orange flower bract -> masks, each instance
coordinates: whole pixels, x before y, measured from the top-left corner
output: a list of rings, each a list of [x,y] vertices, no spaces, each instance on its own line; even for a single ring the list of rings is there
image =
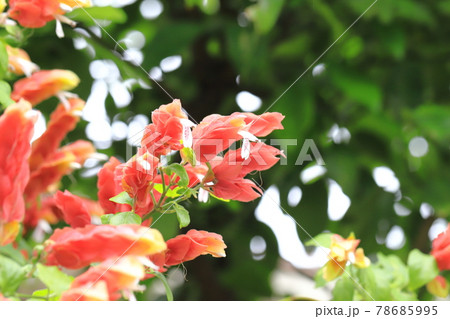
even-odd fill
[[[167,249],[164,253],[151,256],[152,262],[161,267],[160,271],[164,271],[164,265],[166,267],[179,264],[183,262],[189,261],[194,259],[201,255],[211,254],[214,257],[226,257],[225,250],[226,246],[221,235],[215,233],[204,231],[200,231],[193,229],[184,234],[180,235],[167,241]]]
[[[61,301],[110,301],[119,299],[121,291],[129,292],[135,290],[139,290],[138,282],[145,277],[145,268],[137,257],[129,256],[125,256],[119,259],[112,259],[104,261],[100,265],[92,267],[84,273],[79,276],[73,281],[69,289],[62,294]]]
[[[30,146],[30,142],[33,132],[34,124],[36,120],[36,116],[29,112],[32,106],[27,102],[23,100],[8,107],[0,118],[0,245],[5,245],[11,242],[19,232],[19,222],[23,221],[25,210],[25,205],[23,194],[29,178],[28,158],[31,150]]]
[[[45,249],[47,253],[47,263],[50,265],[58,265],[72,269],[76,269],[87,266],[94,262],[100,262],[112,258],[124,256],[128,255],[141,256],[156,254],[162,252],[166,249],[166,245],[159,231],[155,229],[148,228],[132,224],[134,225],[88,225],[83,228],[70,228],[56,229],[52,236],[47,240]]]
[[[9,0],[9,9],[8,13],[10,17],[18,22],[24,27],[31,28],[39,28],[45,26],[46,23],[55,19],[55,14],[63,14],[64,12],[60,7],[60,0]]]
[[[70,193],[69,191],[65,190],[64,192],[58,191],[55,195],[55,204],[61,211],[63,215],[63,219],[72,227],[83,227],[91,223],[91,216],[85,204],[81,198]]]
[[[30,102],[33,106],[57,94],[62,91],[66,91],[71,90],[77,86],[80,80],[76,74],[68,70],[60,70],[57,69],[53,70],[44,70],[33,73],[33,75],[28,78],[21,79],[15,83],[11,94],[11,98],[16,101],[22,98]]]

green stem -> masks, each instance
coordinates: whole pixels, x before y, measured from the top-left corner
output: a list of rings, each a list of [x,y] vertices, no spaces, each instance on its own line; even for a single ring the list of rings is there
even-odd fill
[[[173,294],[165,276],[161,273],[153,270],[149,270],[149,272],[162,281],[163,284],[165,288],[167,300],[169,301],[173,301]]]

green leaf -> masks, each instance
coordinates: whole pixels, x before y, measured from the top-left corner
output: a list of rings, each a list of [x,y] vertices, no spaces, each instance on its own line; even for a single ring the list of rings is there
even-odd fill
[[[259,0],[257,4],[249,6],[245,11],[249,18],[254,22],[255,28],[259,33],[263,34],[268,32],[272,29],[276,22],[278,18],[284,3],[284,0],[272,1],[274,0]]]
[[[101,218],[101,223],[104,224],[110,224],[110,222],[111,218],[116,214],[104,214],[106,215],[102,215]]]
[[[410,282],[409,283],[409,289],[414,290],[426,284],[435,278],[439,274],[439,270],[435,258],[432,256],[421,252],[417,249],[413,249],[409,254],[407,263],[409,271]]]
[[[59,296],[65,291],[69,289],[72,282],[74,278],[72,276],[68,275],[63,272],[56,266],[46,266],[42,264],[38,263],[37,266],[37,271],[36,275],[39,280],[43,282],[49,289],[52,292]]]
[[[413,117],[417,125],[429,136],[443,143],[447,143],[447,142],[450,137],[450,109],[448,105],[422,105],[414,110]]]
[[[316,273],[314,277],[315,283],[316,283],[315,287],[317,288],[325,286],[328,282],[324,279],[323,275],[324,267],[321,267]]]
[[[66,14],[69,18],[83,23],[90,26],[97,24],[95,20],[107,20],[116,23],[123,23],[127,21],[127,15],[123,9],[109,6],[101,7],[80,8],[76,9],[71,12]]]
[[[331,245],[331,237],[335,234],[331,233],[321,233],[305,243],[306,246],[313,246],[329,248]]]
[[[185,168],[181,165],[177,163],[174,163],[170,165],[165,169],[167,174],[170,175],[173,173],[179,177],[178,186],[183,187],[187,187],[189,183],[189,177],[187,173]]]
[[[333,296],[333,301],[352,301],[353,299],[355,288],[354,286],[355,284],[351,278],[348,275],[344,274],[336,283],[334,288],[332,292]]]
[[[8,71],[8,55],[6,50],[6,46],[4,42],[2,41],[0,41],[0,79],[4,77],[7,73]]]
[[[5,295],[8,295],[14,293],[20,285],[26,278],[26,269],[14,261],[4,256],[0,255],[0,292]]]
[[[59,296],[57,296],[48,289],[47,288],[45,289],[37,290],[32,293],[32,297],[27,301],[43,301],[41,300],[55,301],[59,300]]]
[[[4,109],[5,108],[10,105],[14,103],[14,102],[10,97],[11,93],[11,89],[8,83],[3,81],[0,81],[0,105],[2,105]]]
[[[127,204],[131,206],[133,205],[133,200],[125,190],[117,195],[109,199],[110,201],[121,204]]]
[[[392,288],[403,288],[407,286],[409,282],[409,276],[408,269],[401,259],[395,255],[390,255],[386,256],[380,253],[376,255],[378,259],[377,266],[387,273],[390,274],[391,278],[389,286]]]
[[[182,228],[188,226],[190,222],[190,218],[189,213],[184,207],[175,203],[174,204],[173,208],[174,207],[179,223],[180,228]]]
[[[380,88],[377,84],[355,72],[350,70],[344,69],[340,67],[329,68],[329,73],[334,85],[340,89],[345,94],[347,98],[360,103],[368,109],[372,113],[380,112],[382,105],[382,92]]]
[[[175,198],[178,197],[184,194],[182,193],[186,191],[186,188],[184,187],[176,187],[173,189],[166,189],[166,194],[164,195],[171,198]],[[162,194],[163,192],[163,188],[162,184],[154,184],[154,189],[160,193]]]
[[[192,148],[184,147],[184,148],[180,150],[180,154],[183,160],[189,163],[193,166],[197,165],[196,164],[196,156],[194,151]]]
[[[24,265],[26,262],[24,257],[20,252],[18,249],[14,249],[12,246],[12,244],[11,244],[4,246],[0,246],[0,254],[3,255],[4,255],[10,258],[16,262],[21,265]]]
[[[365,291],[361,291],[362,296],[364,300],[372,300],[372,298],[378,301],[386,301],[393,300],[390,287],[389,288],[390,275],[383,270],[379,269],[375,267],[367,267],[369,268],[359,269],[358,270],[360,282]]]
[[[132,224],[136,224],[140,225],[142,222],[142,220],[140,216],[132,212],[122,212],[120,213],[115,214],[110,218],[109,219],[109,224],[113,225]]]

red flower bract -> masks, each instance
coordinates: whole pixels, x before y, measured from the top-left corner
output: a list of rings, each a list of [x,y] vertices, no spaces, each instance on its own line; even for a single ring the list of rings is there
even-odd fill
[[[91,217],[87,207],[84,203],[82,199],[70,193],[69,191],[65,190],[64,192],[58,191],[55,195],[55,202],[56,206],[60,209],[63,215],[63,219],[72,227],[83,227],[91,223]]]
[[[87,266],[94,262],[100,262],[107,259],[129,255],[140,256],[144,256],[162,252],[166,249],[166,245],[159,231],[155,229],[148,228],[132,224],[134,225],[88,225],[83,228],[72,228],[56,229],[52,236],[46,241],[47,263],[50,265],[59,265],[71,269],[75,269]]]
[[[50,121],[48,122],[46,131],[32,144],[32,152],[30,158],[30,169],[33,171],[54,154],[59,147],[61,142],[66,137],[67,133],[73,130],[78,122],[80,114],[84,107],[85,103],[83,100],[76,98],[68,99],[69,107],[68,109],[63,103],[60,103],[50,116]]]
[[[60,9],[60,4],[59,0],[9,0],[9,6],[10,8],[8,12],[9,16],[13,19],[17,21],[23,26],[29,28],[38,28],[43,27],[46,23],[55,19],[55,14],[62,14],[65,12]]]
[[[167,249],[164,253],[151,256],[152,262],[161,267],[160,271],[164,271],[164,266],[168,267],[192,260],[201,255],[211,254],[214,257],[225,257],[225,250],[226,246],[221,235],[215,233],[204,231],[200,231],[192,229],[185,234],[179,235],[167,241]]]
[[[23,221],[25,210],[25,205],[23,195],[26,186],[29,179],[28,157],[31,151],[30,142],[33,132],[34,124],[36,120],[36,116],[29,113],[31,106],[27,101],[20,101],[19,103],[11,105],[6,109],[4,114],[0,118],[0,245],[5,245],[14,240],[19,230],[19,222]]]
[[[450,225],[449,223],[446,230],[440,234],[433,240],[432,245],[432,249],[431,253],[435,258],[437,262],[438,266],[441,271],[446,270],[450,270]]]
[[[182,122],[183,120],[187,121],[187,116],[182,109],[180,100],[175,99],[172,103],[160,106],[161,107],[152,112],[152,124],[148,125],[145,129],[141,144],[142,147],[147,149],[147,151],[157,157],[168,154],[171,150],[180,150],[183,146],[183,134],[184,126]]]
[[[115,171],[118,166],[121,165],[120,161],[115,158],[116,157],[111,157],[108,162],[104,164],[103,168],[99,171],[98,176],[98,180],[97,184],[98,190],[98,199],[101,206],[104,210],[106,214],[113,214],[119,212],[123,212],[132,210],[130,206],[126,204],[120,204],[110,201],[110,197],[111,198],[117,195],[123,191],[120,180],[115,178]]]

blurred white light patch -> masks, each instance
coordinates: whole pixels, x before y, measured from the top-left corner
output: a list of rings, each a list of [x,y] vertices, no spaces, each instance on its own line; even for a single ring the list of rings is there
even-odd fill
[[[408,147],[410,152],[412,156],[417,157],[422,157],[427,154],[428,150],[428,142],[422,137],[415,137],[410,140]]]
[[[395,193],[400,189],[400,184],[394,173],[391,169],[387,167],[382,166],[380,167],[376,167],[373,171],[373,177],[377,185],[382,188],[386,191],[388,192]]]
[[[83,114],[82,116],[84,120],[89,121],[93,121],[101,119],[106,119],[108,118],[105,107],[105,100],[108,94],[108,88],[107,83],[101,80],[95,80],[92,85],[90,94],[86,102],[86,104],[83,110]]]
[[[33,142],[41,136],[45,132],[46,128],[46,120],[44,116],[43,116],[41,112],[36,112],[38,113],[38,117],[37,120],[34,125],[34,130],[33,135],[31,140],[31,144]]]
[[[402,205],[403,204],[398,203],[394,203],[394,209],[395,213],[399,216],[407,216],[411,214],[411,210]]]
[[[146,116],[144,115],[138,115],[133,118],[133,120],[129,123],[128,128],[127,144],[134,146],[139,146],[141,140],[143,136],[144,130],[146,126],[148,123],[148,117],[145,121]]]
[[[388,248],[393,250],[397,250],[403,247],[406,242],[405,234],[404,233],[403,229],[399,226],[395,225],[391,229],[387,235],[386,240],[386,245]]]
[[[245,112],[253,112],[257,110],[261,107],[262,103],[262,100],[257,96],[247,91],[241,91],[243,92],[239,92],[236,96],[236,102],[241,109]]]
[[[329,131],[327,136],[336,144],[347,143],[350,141],[351,135],[348,129],[344,127],[340,128],[337,124],[334,124]]]
[[[111,95],[117,107],[120,108],[128,106],[131,102],[132,100],[132,96],[125,85],[118,81],[110,84],[109,88],[109,92]]]
[[[91,62],[89,66],[89,70],[90,74],[93,79],[104,79],[108,77],[109,75],[109,69],[105,62],[102,60],[95,60]]]
[[[139,31],[135,30],[128,32],[123,40],[127,46],[128,48],[132,48],[138,50],[142,49],[145,45],[146,39],[143,33]]]
[[[329,187],[328,204],[328,215],[331,221],[336,221],[341,220],[345,215],[351,204],[350,198],[343,192],[341,187],[336,181],[329,179],[328,182]]]
[[[97,80],[104,80],[107,82],[112,82],[117,81],[120,77],[120,72],[117,66],[113,61],[109,60],[95,60],[90,63],[89,70],[92,77]]]
[[[90,158],[86,159],[86,160],[83,165],[84,168],[92,168],[97,166],[98,164],[99,166],[100,161],[97,159],[93,158]]]
[[[93,141],[96,147],[100,149],[105,149],[110,147],[112,143],[112,132],[111,127],[108,121],[99,119],[100,120],[92,121],[86,126],[86,134],[89,139]]]
[[[255,211],[255,216],[257,220],[269,226],[275,234],[278,244],[280,256],[291,263],[298,268],[314,268],[321,267],[327,260],[328,251],[321,249],[317,249],[310,255],[306,253],[305,249],[298,236],[297,225],[292,217],[282,212],[280,208],[280,195],[277,186],[270,186],[263,195]]]
[[[263,237],[259,236],[255,236],[251,239],[250,244],[250,250],[252,254],[253,259],[258,260],[262,260],[265,256],[265,252],[267,247],[266,242]]]
[[[130,49],[125,50],[123,55],[123,59],[126,61],[128,61],[133,64],[138,66],[141,65],[144,59],[144,55],[143,54],[140,50],[132,48],[128,48]]]
[[[293,186],[289,191],[287,199],[289,206],[294,207],[295,207],[300,203],[302,196],[302,191],[300,187],[298,186]]]
[[[140,5],[139,9],[140,9],[141,14],[144,18],[149,20],[156,19],[163,11],[163,5],[160,1],[156,0],[144,0]]]
[[[111,126],[112,132],[112,139],[116,141],[124,140],[128,135],[128,125],[125,123],[121,121],[114,121]]]
[[[162,71],[167,73],[170,72],[171,72],[177,69],[181,66],[182,62],[182,57],[179,55],[173,55],[175,56],[170,56],[163,59],[160,63],[160,67]]]
[[[443,232],[447,229],[448,223],[445,219],[441,218],[439,218],[434,221],[429,230],[428,234],[430,241],[434,240],[439,234]]]
[[[325,167],[320,165],[315,165],[304,169],[300,174],[300,178],[303,183],[306,184],[315,179],[319,177],[324,175],[327,171]]]
[[[313,68],[312,73],[312,74],[314,77],[321,76],[319,75],[323,74],[326,69],[325,64],[321,63],[317,65]]]
[[[73,40],[73,44],[75,49],[80,50],[81,50],[87,47],[88,45],[87,41],[84,38],[80,37],[74,37]]]
[[[434,215],[434,209],[429,203],[425,203],[425,202],[421,204],[420,209],[420,213],[423,219],[426,219]]]
[[[159,67],[152,67],[149,72],[149,76],[152,80],[161,81],[162,81],[163,72],[162,71]]]

